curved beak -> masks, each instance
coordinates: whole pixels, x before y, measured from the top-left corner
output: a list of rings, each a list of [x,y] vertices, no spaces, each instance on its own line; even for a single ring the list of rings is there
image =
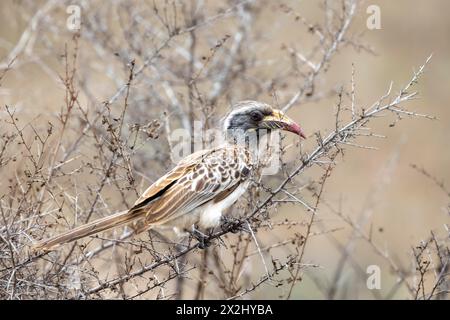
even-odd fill
[[[274,109],[272,114],[268,116],[264,117],[261,123],[265,128],[272,129],[279,129],[295,133],[304,139],[306,139],[306,137],[300,126],[286,115],[282,110]]]

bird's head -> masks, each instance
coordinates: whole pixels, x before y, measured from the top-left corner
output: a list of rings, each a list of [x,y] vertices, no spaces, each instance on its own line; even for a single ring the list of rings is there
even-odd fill
[[[224,128],[226,132],[233,131],[237,131],[241,130],[245,132],[256,131],[263,129],[269,131],[278,129],[295,133],[296,134],[305,139],[307,139],[300,126],[286,115],[283,111],[273,108],[267,104],[255,101],[242,101],[235,105],[232,112],[226,117],[224,124]]]

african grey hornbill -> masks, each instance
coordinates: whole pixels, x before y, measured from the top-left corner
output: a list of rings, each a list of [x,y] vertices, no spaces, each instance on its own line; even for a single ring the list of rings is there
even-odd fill
[[[255,167],[255,158],[250,151],[249,144],[245,142],[246,135],[279,129],[292,132],[305,138],[300,126],[288,117],[281,111],[273,108],[267,104],[254,101],[243,101],[236,104],[224,121],[225,143],[219,147],[198,151],[181,160],[174,168],[155,182],[144,192],[131,209],[114,214],[88,223],[51,238],[42,241],[34,245],[34,249],[50,250],[58,245],[73,241],[115,227],[126,224],[133,223],[134,234],[158,226],[169,226],[179,231],[188,230],[195,226],[202,229],[212,228],[218,225],[222,216],[222,212],[233,204],[247,189]]]

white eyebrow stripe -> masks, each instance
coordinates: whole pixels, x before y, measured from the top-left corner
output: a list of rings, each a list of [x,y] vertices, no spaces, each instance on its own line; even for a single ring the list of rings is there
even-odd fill
[[[235,115],[239,113],[244,113],[249,110],[254,108],[266,106],[270,107],[268,104],[259,102],[258,101],[248,100],[243,100],[245,101],[240,101],[236,103],[233,107],[233,110],[226,115],[223,126],[224,130],[227,130],[230,124],[230,119]]]

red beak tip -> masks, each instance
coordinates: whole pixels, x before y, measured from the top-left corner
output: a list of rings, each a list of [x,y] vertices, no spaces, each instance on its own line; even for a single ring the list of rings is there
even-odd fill
[[[295,133],[301,137],[301,138],[306,139],[306,136],[301,128],[298,124],[295,123],[293,124],[289,127],[290,131],[293,131],[291,132]]]

